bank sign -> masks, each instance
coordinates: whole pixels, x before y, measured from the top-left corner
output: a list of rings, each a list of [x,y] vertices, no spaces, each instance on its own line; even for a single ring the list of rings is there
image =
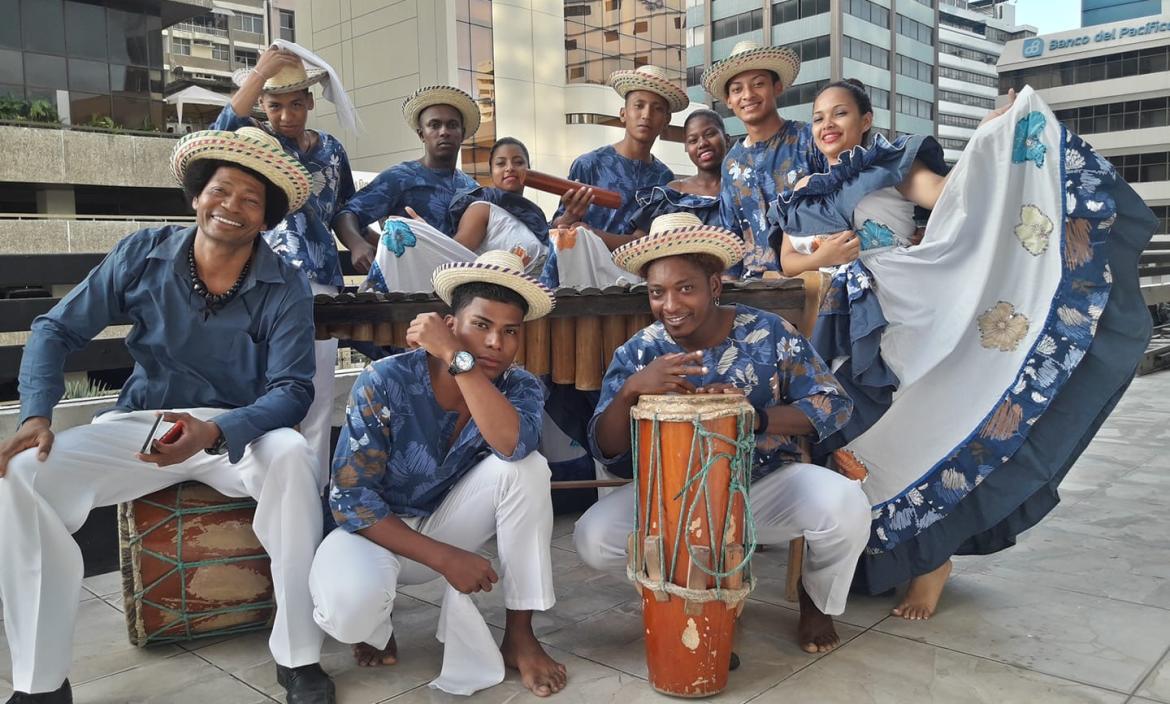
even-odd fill
[[[1162,33],[1170,33],[1170,22],[1155,20],[1137,24],[1120,26],[1101,30],[1094,33],[1071,37],[1051,38],[1035,37],[1024,40],[1022,52],[1024,58],[1034,58],[1042,56],[1047,51],[1054,51],[1084,47],[1126,39]]]

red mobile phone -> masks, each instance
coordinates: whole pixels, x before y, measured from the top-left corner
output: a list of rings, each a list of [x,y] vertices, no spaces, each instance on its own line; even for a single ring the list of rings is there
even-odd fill
[[[161,444],[171,444],[177,441],[183,434],[184,428],[182,421],[178,421],[157,441]]]

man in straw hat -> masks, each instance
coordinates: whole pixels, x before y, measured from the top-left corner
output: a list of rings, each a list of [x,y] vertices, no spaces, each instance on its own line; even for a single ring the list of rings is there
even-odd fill
[[[562,196],[561,204],[553,217],[553,228],[575,228],[583,225],[611,250],[627,241],[627,222],[638,206],[635,196],[639,190],[667,184],[675,178],[671,170],[650,152],[669,123],[672,114],[685,109],[690,102],[684,90],[668,79],[664,70],[658,66],[645,65],[633,70],[619,70],[610,75],[609,84],[625,101],[618,115],[625,128],[625,136],[617,144],[606,145],[577,157],[571,165],[568,178],[584,184],[618,192],[622,195],[622,207],[614,209],[591,206],[593,195],[591,188],[570,190]],[[561,284],[561,269],[572,264],[559,265],[555,249],[542,272],[542,281],[555,288]],[[567,271],[565,285],[592,285],[592,281],[571,279],[588,278],[589,271]],[[587,245],[572,237],[574,247]]]
[[[13,702],[70,702],[68,673],[82,577],[82,557],[71,537],[93,508],[124,502],[191,478],[232,496],[251,496],[259,502],[252,528],[270,557],[277,609],[270,642],[279,682],[287,689],[289,703],[333,703],[333,684],[318,664],[323,635],[313,620],[308,578],[313,554],[322,533],[320,491],[324,481],[303,437],[292,428],[304,417],[313,396],[312,301],[305,277],[274,254],[258,235],[304,203],[310,192],[309,174],[269,134],[248,126],[235,132],[205,131],[186,135],[174,148],[171,166],[196,211],[196,225],[149,228],[128,235],[63,301],[34,321],[20,369],[21,428],[0,446],[0,521],[6,528],[0,547],[0,597],[13,663]],[[113,409],[89,425],[52,432],[52,410],[63,394],[63,369],[67,353],[84,347],[101,329],[120,320],[134,321],[125,341],[136,364]],[[160,414],[165,427],[182,426],[166,443],[155,439],[154,424]]]
[[[846,424],[853,404],[809,342],[778,315],[744,305],[720,305],[722,272],[740,261],[745,248],[739,237],[725,229],[704,225],[691,213],[658,216],[650,234],[613,251],[614,263],[646,279],[651,311],[657,322],[639,332],[617,350],[602,383],[601,400],[589,425],[589,440],[595,456],[618,472],[630,472],[630,411],[642,395],[674,393],[741,393],[756,409],[754,466],[751,471],[750,504],[758,544],[785,544],[793,538],[805,537],[808,551],[802,578],[797,640],[807,653],[826,652],[840,643],[830,615],[842,614],[857,561],[869,537],[870,507],[859,484],[826,468],[803,462],[798,437],[825,438]],[[573,536],[580,559],[598,569],[621,572],[625,567],[627,537],[635,528],[635,488],[631,484],[602,498],[579,519]]]
[[[454,236],[458,223],[452,222],[448,207],[456,194],[478,186],[472,178],[456,168],[461,143],[475,134],[482,119],[476,101],[462,90],[449,86],[429,86],[417,90],[403,103],[403,117],[408,127],[417,134],[424,147],[422,159],[400,163],[383,171],[351,200],[334,219],[334,225],[339,235],[356,236],[370,224],[389,216],[418,217],[448,236]]]
[[[340,142],[330,134],[306,128],[308,115],[315,105],[311,86],[330,79],[329,68],[306,67],[304,60],[290,50],[273,45],[263,53],[253,70],[240,70],[233,78],[239,87],[230,104],[224,107],[212,128],[229,131],[257,123],[249,116],[258,99],[268,119],[267,125],[257,125],[274,135],[288,154],[302,164],[310,173],[311,191],[303,207],[291,212],[262,236],[275,253],[307,276],[314,294],[337,294],[344,285],[336,242],[330,228],[333,215],[354,194],[354,184],[346,152]],[[337,339],[314,340],[316,371],[314,378],[314,400],[300,428],[315,453],[324,473],[328,471],[331,422],[337,349]],[[370,268],[375,250],[367,241],[351,234],[342,236],[356,269],[364,272]],[[336,84],[334,94],[344,95],[344,89]]]
[[[709,67],[701,77],[702,85],[712,97],[726,103],[745,125],[747,136],[729,150],[724,160],[721,193],[723,222],[743,238],[748,248],[741,267],[735,272],[751,278],[779,270],[778,257],[768,242],[767,207],[784,191],[791,188],[805,175],[823,165],[813,143],[810,126],[805,122],[783,120],[776,108],[776,99],[795,82],[801,63],[796,53],[784,47],[764,47],[746,39],[736,44],[728,58]]]
[[[540,697],[557,692],[566,684],[565,668],[545,654],[531,629],[532,610],[546,610],[554,605],[550,559],[552,513],[548,463],[537,453],[544,393],[539,380],[512,362],[522,340],[523,322],[545,316],[555,304],[551,292],[524,272],[518,255],[490,250],[471,262],[446,264],[435,270],[432,281],[437,295],[450,306],[450,315],[423,314],[411,321],[406,340],[412,350],[373,362],[355,382],[333,465],[329,502],[336,525],[319,547],[310,579],[318,624],[335,639],[353,644],[356,661],[366,666],[396,663],[397,645],[393,635],[392,613],[397,586],[444,578],[448,583],[438,637],[446,644],[442,676],[432,686],[464,695],[503,681],[504,665],[519,670],[523,684]],[[490,590],[500,582],[507,611],[503,644],[498,648],[467,594]],[[475,552],[493,535],[497,535],[500,570]]]

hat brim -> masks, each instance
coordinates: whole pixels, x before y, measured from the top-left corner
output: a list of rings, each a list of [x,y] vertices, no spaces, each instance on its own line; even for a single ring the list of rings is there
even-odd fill
[[[328,73],[325,69],[306,67],[306,79],[289,84],[270,85],[270,81],[266,82],[261,92],[272,94],[283,94],[303,90],[322,82],[328,78]],[[237,87],[241,86],[254,71],[254,69],[239,69],[232,74],[232,81]]]
[[[208,130],[186,134],[176,145],[172,153],[171,161],[172,173],[181,185],[189,167],[195,162],[207,159],[220,160],[246,167],[260,174],[286,194],[289,202],[288,213],[298,210],[307,200],[311,188],[310,175],[306,168],[281,148],[267,144],[257,139],[231,131]]]
[[[454,291],[461,285],[480,282],[496,284],[514,291],[528,303],[528,310],[523,321],[529,321],[541,318],[549,314],[555,306],[555,298],[549,289],[532,277],[494,265],[475,262],[452,262],[438,267],[431,278],[436,295],[448,305],[451,305]]]
[[[675,113],[685,109],[689,104],[689,98],[685,91],[669,81],[634,70],[614,71],[609,80],[609,84],[624,100],[630,92],[638,90],[647,91],[657,94],[667,102],[669,112]]]
[[[738,74],[753,70],[766,70],[776,73],[785,91],[794,85],[802,61],[792,50],[781,47],[761,47],[734,55],[708,68],[701,77],[701,82],[707,92],[716,99],[723,100],[727,97],[727,83]]]
[[[612,254],[613,263],[622,269],[639,276],[646,265],[655,260],[667,257],[688,254],[709,254],[720,260],[726,269],[739,262],[746,254],[742,240],[732,232],[715,226],[702,225],[674,229],[638,238],[615,249]]]
[[[404,103],[402,108],[404,119],[412,130],[420,129],[419,119],[423,110],[436,105],[449,105],[458,111],[463,118],[464,132],[464,139],[472,138],[480,126],[481,116],[478,106],[472,98],[462,91],[446,86],[437,86],[420,89]]]

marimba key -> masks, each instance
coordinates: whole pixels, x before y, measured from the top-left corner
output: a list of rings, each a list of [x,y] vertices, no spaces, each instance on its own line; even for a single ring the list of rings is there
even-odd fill
[[[562,317],[552,319],[550,324],[551,332],[551,376],[554,383],[572,385],[576,383],[575,344],[576,321],[572,318]]]
[[[591,391],[600,389],[604,369],[602,356],[603,344],[601,316],[583,316],[576,318],[575,343],[575,384],[577,389]]]
[[[527,370],[537,377],[550,373],[550,327],[548,317],[536,320],[530,321],[525,324],[525,366]]]

